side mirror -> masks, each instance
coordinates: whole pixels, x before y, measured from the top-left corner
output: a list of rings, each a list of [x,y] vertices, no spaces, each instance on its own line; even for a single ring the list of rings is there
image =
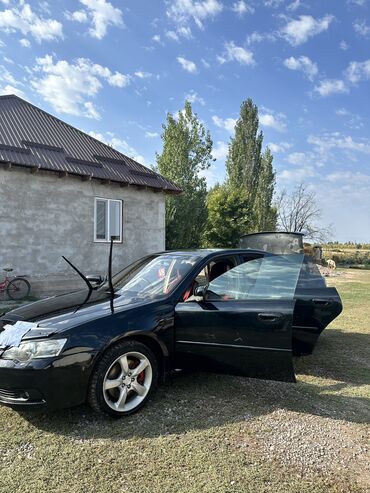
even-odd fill
[[[103,283],[103,278],[99,275],[87,275],[86,278],[92,285],[98,286]]]
[[[205,300],[207,289],[208,286],[206,285],[204,286],[200,286],[196,287],[195,292],[194,290],[194,295],[198,297],[200,297],[204,300]]]

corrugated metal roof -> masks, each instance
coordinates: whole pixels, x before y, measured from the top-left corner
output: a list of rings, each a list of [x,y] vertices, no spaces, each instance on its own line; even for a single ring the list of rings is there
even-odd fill
[[[162,190],[169,193],[178,193],[182,190],[172,182],[118,151],[83,132],[73,127],[26,101],[14,95],[0,96],[0,162],[10,163],[21,166],[77,175],[94,179],[114,181],[120,183],[148,187]]]

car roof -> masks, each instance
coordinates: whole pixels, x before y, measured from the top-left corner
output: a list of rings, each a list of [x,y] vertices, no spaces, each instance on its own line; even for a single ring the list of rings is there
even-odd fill
[[[219,248],[217,249],[193,249],[171,250],[164,251],[157,254],[160,255],[187,255],[192,254],[198,256],[202,258],[212,257],[220,255],[235,255],[249,253],[257,253],[264,254],[269,253],[262,250],[252,249],[245,249],[240,248],[236,249],[223,249]]]

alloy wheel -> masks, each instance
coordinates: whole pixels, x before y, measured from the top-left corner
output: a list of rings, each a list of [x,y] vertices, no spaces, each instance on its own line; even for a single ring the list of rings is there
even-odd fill
[[[134,351],[132,352],[127,352],[118,357],[109,367],[104,377],[103,384],[103,393],[106,404],[114,411],[123,413],[131,411],[141,404],[150,390],[153,378],[153,372],[151,364],[147,356],[139,352]]]

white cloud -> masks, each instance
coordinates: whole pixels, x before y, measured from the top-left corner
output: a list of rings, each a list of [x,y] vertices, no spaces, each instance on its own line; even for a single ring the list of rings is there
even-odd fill
[[[170,39],[174,41],[179,42],[181,37],[182,38],[191,39],[192,37],[192,32],[190,28],[185,26],[181,26],[176,29],[176,31],[170,30],[166,32],[166,36]]]
[[[192,37],[192,32],[190,28],[190,27],[181,26],[177,28],[177,33],[182,37],[187,39],[191,39]]]
[[[343,39],[340,43],[340,49],[343,51],[345,51],[349,49],[349,47],[348,43],[344,40]]]
[[[217,160],[225,160],[227,156],[229,148],[228,144],[222,141],[217,141],[217,142],[213,149],[212,154],[213,158]]]
[[[334,112],[338,116],[345,117],[344,121],[344,125],[352,129],[360,129],[364,127],[364,124],[363,119],[360,115],[353,113],[352,113],[344,108],[339,108]]]
[[[268,146],[272,153],[283,153],[290,149],[292,146],[293,145],[287,142],[281,142],[277,144],[275,143],[269,143]]]
[[[312,156],[307,154],[303,152],[293,152],[295,153],[290,153],[285,160],[291,164],[299,166],[305,165],[310,161],[311,161]]]
[[[18,31],[25,35],[29,34],[33,36],[37,42],[57,40],[63,38],[62,24],[54,19],[46,19],[39,16],[33,12],[30,5],[21,1],[18,7],[10,8],[0,12],[0,29],[8,33],[13,33]]]
[[[0,94],[14,94],[24,98],[24,92],[18,87],[24,85],[20,81],[16,80],[14,76],[10,73],[8,69],[2,65],[0,65],[0,82],[3,84],[0,84]]]
[[[203,28],[203,22],[208,18],[212,18],[220,14],[223,9],[222,3],[218,0],[172,0],[168,2],[168,8],[166,12],[168,17],[175,22],[181,25],[185,25],[193,20],[199,28]]]
[[[0,86],[0,94],[3,95],[8,95],[13,94],[18,96],[22,98],[25,98],[25,95],[23,91],[18,88],[13,86],[9,84],[8,84],[4,86]]]
[[[100,119],[100,115],[98,111],[94,105],[91,101],[87,101],[83,103],[84,112],[84,116],[94,119]]]
[[[157,34],[153,36],[152,39],[155,42],[159,44],[161,44],[161,36]]]
[[[237,119],[229,118],[223,119],[215,115],[211,117],[213,122],[217,127],[227,130],[229,133],[233,133],[236,125]]]
[[[316,171],[318,157],[314,153],[310,152],[295,152],[287,155],[285,159],[289,164],[293,165],[293,168],[291,167],[285,169],[278,174],[278,180],[285,182],[292,182],[292,183],[305,181],[309,178],[315,177],[317,174],[317,169]]]
[[[336,115],[341,116],[347,116],[351,113],[349,111],[344,108],[340,108],[335,111]]]
[[[14,77],[5,66],[1,65],[0,66],[0,81],[8,83],[14,86],[17,86],[22,84],[14,78]]]
[[[366,21],[364,20],[362,21],[356,21],[353,25],[355,32],[360,35],[366,38],[368,38],[370,35],[370,26],[366,24]]]
[[[292,56],[284,60],[284,64],[288,69],[293,70],[297,70],[301,71],[312,81],[318,72],[318,68],[316,63],[312,61],[309,57],[305,56],[300,56],[298,59]]]
[[[30,41],[25,38],[23,38],[19,40],[19,42],[22,47],[26,47],[27,48],[31,46],[31,45]]]
[[[239,0],[235,2],[234,2],[231,8],[232,11],[236,13],[239,17],[243,17],[246,13],[252,14],[255,12],[255,8],[249,5],[243,0]]]
[[[89,18],[88,17],[87,12],[83,10],[77,10],[79,11],[70,12],[66,12],[65,15],[67,19],[81,23],[87,23]]]
[[[179,37],[177,33],[174,31],[171,30],[166,32],[166,36],[170,39],[174,41],[179,41]]]
[[[184,58],[185,57],[177,57],[177,60],[184,70],[190,73],[196,73],[197,69],[196,64],[193,62]]]
[[[121,139],[117,137],[111,132],[106,132],[105,135],[98,132],[91,131],[87,132],[90,136],[111,146],[115,149],[121,152],[135,160],[145,165],[145,160],[143,156],[138,153],[136,149],[129,144],[126,140]]]
[[[251,51],[240,46],[236,46],[234,42],[225,42],[225,50],[222,55],[217,57],[219,62],[223,64],[227,62],[235,61],[242,65],[252,65],[255,63],[253,55]]]
[[[285,169],[278,174],[277,178],[279,181],[297,183],[305,181],[309,178],[315,177],[317,173],[313,166],[309,165],[305,165],[307,166],[298,167],[291,169]]]
[[[276,114],[268,110],[264,111],[266,112],[260,114],[259,120],[261,125],[265,127],[271,128],[279,132],[285,132],[286,130],[286,121],[285,123],[286,118],[284,114],[280,113]]]
[[[334,19],[334,16],[330,15],[326,15],[320,19],[316,19],[309,15],[302,15],[297,19],[288,21],[281,31],[282,36],[294,47],[306,42],[310,38],[328,29],[331,23]]]
[[[267,41],[272,41],[272,42],[276,41],[276,34],[272,32],[264,33],[262,33],[255,31],[253,32],[247,36],[246,41],[247,45],[251,45],[255,43],[259,43],[266,40]]]
[[[349,4],[353,4],[359,6],[365,6],[367,2],[367,0],[347,0],[348,5]]]
[[[90,36],[100,40],[104,38],[107,32],[109,26],[123,27],[124,26],[122,14],[121,10],[115,7],[109,2],[105,0],[80,0],[80,3],[85,6],[85,10],[79,10],[72,13],[67,13],[68,19],[82,23],[90,22],[91,24],[89,31]]]
[[[366,184],[370,187],[370,176],[360,172],[346,171],[339,171],[337,172],[331,173],[326,176],[327,179],[332,182],[340,182],[342,181],[346,183],[350,183],[356,186],[361,185],[359,186]]]
[[[348,93],[348,88],[343,80],[337,79],[327,79],[320,81],[318,85],[313,89],[323,97],[328,96],[332,94],[343,93]]]
[[[90,60],[81,58],[76,60],[72,63],[62,60],[54,62],[52,55],[46,55],[45,57],[36,59],[35,76],[31,82],[32,87],[58,112],[84,116],[91,118],[98,119],[100,116],[92,101],[88,99],[96,96],[103,86],[101,80],[105,80],[109,85],[122,88],[128,84],[130,80],[129,76],[123,74],[118,72],[113,73],[107,68],[94,63]]]
[[[264,5],[267,7],[277,8],[278,7],[283,3],[286,1],[284,0],[264,0]]]
[[[193,90],[192,90],[187,94],[185,96],[185,100],[189,100],[188,101],[193,104],[195,103],[198,103],[203,106],[205,105],[205,101],[202,97],[198,95],[198,93]]]
[[[134,74],[137,78],[142,79],[146,79],[152,77],[153,74],[149,73],[150,72],[140,71],[136,71]]]
[[[329,151],[334,149],[335,150],[339,149],[358,152],[365,154],[370,154],[370,139],[364,139],[354,140],[352,136],[344,135],[337,132],[332,133],[325,133],[321,135],[310,135],[307,140],[307,142],[315,146],[321,154],[325,154]]]
[[[155,138],[159,137],[159,134],[157,132],[153,132],[147,131],[145,133],[145,137],[148,138]]]
[[[301,0],[294,0],[292,3],[287,6],[287,10],[290,11],[294,11],[298,9],[302,5]]]
[[[367,61],[361,62],[354,61],[350,63],[345,73],[346,76],[351,83],[356,84],[362,80],[370,80],[370,58]]]

